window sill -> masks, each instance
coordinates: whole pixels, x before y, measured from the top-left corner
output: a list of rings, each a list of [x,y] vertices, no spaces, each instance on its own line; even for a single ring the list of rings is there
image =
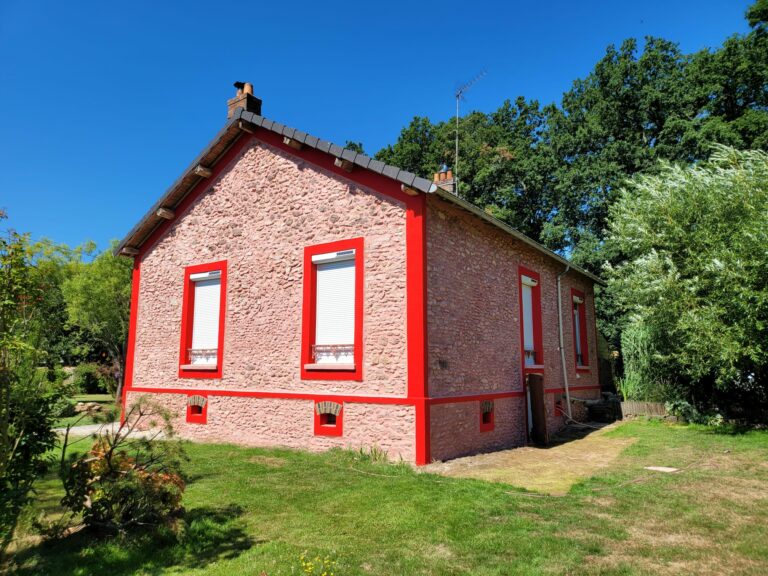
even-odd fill
[[[217,371],[217,364],[185,364],[180,366],[180,369],[186,371]]]
[[[543,371],[545,367],[544,365],[534,364],[536,365],[524,365],[524,369],[527,370]]]
[[[577,366],[576,368],[577,372],[587,372],[585,373],[591,372],[591,370],[590,366]]]
[[[355,371],[355,364],[338,364],[322,363],[318,364],[317,363],[313,364],[305,364],[303,369],[310,371]]]

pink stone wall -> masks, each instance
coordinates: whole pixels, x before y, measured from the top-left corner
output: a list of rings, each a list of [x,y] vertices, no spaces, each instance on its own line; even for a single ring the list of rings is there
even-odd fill
[[[314,402],[310,400],[271,399],[223,396],[208,396],[207,424],[186,423],[186,394],[148,394],[133,392],[128,394],[128,406],[144,398],[173,414],[173,427],[181,437],[198,441],[232,443],[261,447],[278,446],[316,451],[337,447],[356,449],[374,446],[383,449],[391,460],[413,461],[415,457],[414,437],[415,413],[413,406],[400,405],[370,404],[345,402],[343,409],[343,437],[314,436]]]
[[[485,432],[480,432],[480,401],[474,401],[445,404],[435,404],[430,407],[431,423],[431,453],[433,460],[444,460],[481,452],[487,452],[524,444],[526,440],[524,405],[522,398],[513,397],[494,400],[494,430]]]
[[[406,396],[405,209],[399,203],[320,169],[254,139],[207,192],[199,196],[184,214],[179,214],[170,229],[142,259],[133,386],[244,389],[275,391]],[[305,246],[363,236],[365,243],[365,268],[363,381],[301,381],[300,358],[302,315],[303,252]],[[222,378],[214,381],[178,378],[184,266],[228,259],[227,307]]]
[[[540,273],[545,389],[561,389],[564,385],[558,330],[557,275],[565,269],[563,265],[474,215],[436,196],[428,196],[427,208],[429,386],[430,396],[438,397],[523,390],[518,269],[520,265]],[[562,279],[561,289],[567,375],[570,388],[598,386],[593,283],[579,274],[570,271]],[[590,370],[576,371],[574,354],[571,287],[585,292]],[[459,418],[469,417],[469,427],[477,420],[467,412],[466,406],[453,412],[447,409],[433,410],[431,418],[434,457],[441,453],[451,457],[470,452],[470,447],[458,443],[453,453],[447,441],[445,451],[437,430],[466,425]],[[522,429],[504,437],[504,446],[521,445],[525,440],[523,418],[515,420]],[[551,394],[547,394],[550,432],[563,426],[563,419],[555,413]],[[464,434],[465,442],[474,442],[474,451],[489,450],[484,441]],[[578,393],[584,397],[597,395],[598,390],[583,390]],[[525,405],[523,398],[512,398],[509,402],[518,403],[522,412]]]
[[[133,387],[212,389],[350,395],[407,396],[405,208],[402,204],[253,139],[214,183],[181,214],[141,261]],[[279,400],[211,395],[206,425],[185,424],[185,394],[152,395],[178,416],[176,423],[181,435],[192,439],[235,442],[257,446],[279,445],[316,450],[333,446],[379,445],[394,458],[414,459],[415,428],[413,406],[370,404],[345,404],[343,438],[314,436],[311,400]],[[364,272],[363,381],[302,381],[300,375],[300,353],[302,333],[303,251],[305,246],[364,236],[365,250]],[[178,377],[184,267],[226,259],[228,263],[227,303],[222,379],[191,379]],[[139,394],[128,394],[129,406]]]

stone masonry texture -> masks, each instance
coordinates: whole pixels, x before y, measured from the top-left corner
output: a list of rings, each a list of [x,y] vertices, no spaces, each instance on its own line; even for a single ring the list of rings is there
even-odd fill
[[[564,385],[558,333],[557,276],[566,267],[474,215],[436,196],[429,196],[427,206],[429,392],[431,397],[440,397],[503,392],[523,392],[518,271],[520,265],[540,273],[545,384],[548,427],[551,433],[562,427],[565,421],[555,409],[555,401],[560,399]],[[444,459],[487,450],[525,444],[525,398],[513,397],[496,403],[496,431],[481,433],[477,424],[478,402],[433,406],[431,410],[431,446],[433,459]],[[577,273],[569,272],[561,280],[567,374],[570,388],[591,387],[587,390],[574,390],[571,395],[586,398],[598,397],[597,353],[592,282]],[[574,359],[571,287],[585,293],[590,370],[577,370]]]
[[[400,203],[255,140],[251,140],[204,194],[199,196],[142,258],[138,310],[133,387],[165,387],[195,389],[216,389],[351,395],[406,396],[406,340],[405,209]],[[388,450],[392,457],[414,458],[413,407],[351,404],[345,408],[343,438],[313,436],[311,401],[210,397],[207,425],[184,424],[185,395],[162,396],[178,415],[176,424],[184,437],[235,441],[256,445],[284,445],[314,449],[345,444],[377,445]],[[301,381],[300,354],[302,327],[303,250],[305,246],[358,237],[365,238],[363,381]],[[178,377],[184,267],[226,259],[229,263],[222,379],[190,379]]]

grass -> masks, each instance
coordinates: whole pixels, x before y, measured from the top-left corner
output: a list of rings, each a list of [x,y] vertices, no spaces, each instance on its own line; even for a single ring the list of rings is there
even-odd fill
[[[115,407],[115,400],[113,396],[109,394],[83,394],[73,396],[72,399],[76,402],[95,402],[100,404],[108,411],[99,416],[94,417],[86,414],[79,414],[72,416],[60,418],[56,420],[55,427],[62,428],[71,425],[76,426],[87,425],[112,421],[116,419],[119,413]]]
[[[180,542],[148,537],[101,541],[81,532],[57,541],[41,543],[24,533],[15,557],[17,574],[75,575],[182,574],[303,574],[300,556],[328,558],[336,562],[333,574],[462,574],[485,575],[518,574],[620,575],[649,574],[768,574],[768,431],[721,435],[705,428],[637,421],[626,423],[604,435],[618,441],[633,440],[614,461],[595,476],[575,484],[565,496],[555,497],[480,480],[451,478],[414,471],[409,466],[378,463],[359,453],[338,450],[323,454],[199,444],[189,444],[188,486],[184,498],[188,513],[188,529]],[[59,488],[52,478],[40,483],[36,511],[55,515]],[[653,473],[643,469],[651,464],[681,468],[674,474]]]

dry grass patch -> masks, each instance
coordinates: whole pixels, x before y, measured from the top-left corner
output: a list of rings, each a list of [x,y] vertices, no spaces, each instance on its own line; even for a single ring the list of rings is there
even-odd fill
[[[469,478],[504,483],[534,491],[556,496],[566,495],[573,485],[609,467],[624,449],[635,442],[636,438],[616,438],[605,435],[616,426],[611,425],[585,435],[546,448],[524,447],[486,454],[476,455],[428,465],[423,471],[454,477]]]

